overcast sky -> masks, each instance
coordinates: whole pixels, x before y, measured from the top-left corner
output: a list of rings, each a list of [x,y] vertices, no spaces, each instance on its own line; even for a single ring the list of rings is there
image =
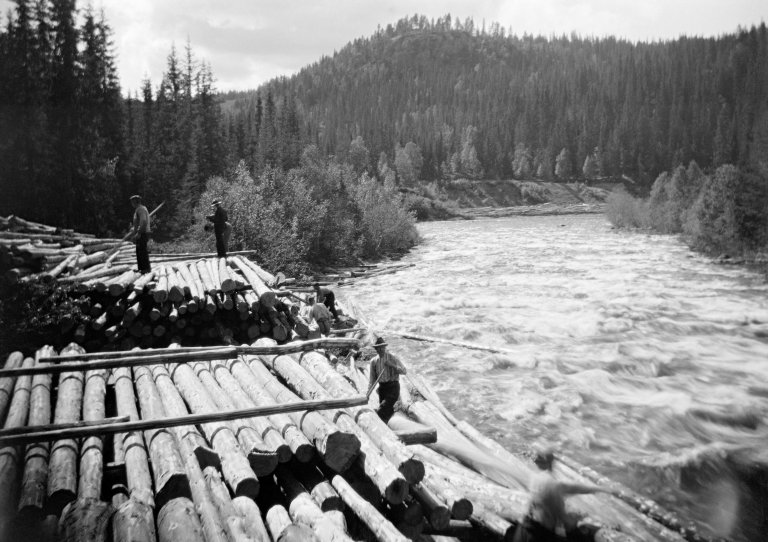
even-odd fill
[[[333,52],[356,38],[370,36],[376,29],[415,13],[437,18],[448,13],[463,20],[471,16],[477,24],[497,22],[520,36],[524,33],[550,35],[577,33],[594,36],[614,35],[635,41],[676,38],[684,34],[690,36],[712,36],[735,31],[738,26],[752,26],[768,20],[768,0],[305,0],[227,0],[216,2],[208,0],[94,0],[90,3],[97,9],[102,8],[114,33],[119,74],[124,92],[138,90],[144,78],[149,77],[156,85],[162,76],[168,54],[173,43],[181,53],[189,37],[196,57],[211,64],[219,90],[250,89],[276,76],[289,75]],[[0,0],[2,19],[13,4],[10,0]],[[77,5],[84,8],[89,3],[79,0]]]

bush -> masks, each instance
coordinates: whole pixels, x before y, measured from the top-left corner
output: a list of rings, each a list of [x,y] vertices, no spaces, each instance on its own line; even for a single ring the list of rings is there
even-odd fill
[[[610,222],[615,226],[621,228],[648,228],[650,225],[649,208],[647,202],[641,199],[632,196],[622,189],[618,189],[610,193],[606,200],[607,205],[606,214]]]
[[[539,204],[549,202],[551,199],[551,194],[549,190],[536,183],[528,182],[522,182],[517,184],[521,192],[523,202],[527,204]]]
[[[415,215],[406,210],[394,184],[390,182],[380,183],[373,179],[364,176],[356,187],[355,200],[361,213],[362,239],[361,247],[363,256],[371,257],[388,252],[404,252],[416,244],[418,240],[418,235],[415,229]]]

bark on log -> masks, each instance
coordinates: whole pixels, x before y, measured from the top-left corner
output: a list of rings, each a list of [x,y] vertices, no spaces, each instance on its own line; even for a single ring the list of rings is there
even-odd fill
[[[401,503],[408,491],[408,483],[401,474],[385,456],[369,436],[359,427],[348,413],[342,410],[325,412],[326,414],[338,427],[357,436],[361,444],[361,453],[358,459],[366,474],[376,483],[386,500],[393,504]],[[283,378],[293,390],[306,399],[327,399],[332,396],[305,369],[289,356],[277,356],[273,357],[261,356],[266,365]],[[386,433],[392,436],[392,441],[400,445],[387,427],[382,424]]]
[[[356,407],[349,409],[356,422],[376,445],[390,462],[395,465],[409,483],[417,483],[424,477],[424,466],[405,446],[375,412],[367,407]],[[308,373],[327,390],[330,395],[337,398],[354,395],[356,391],[341,374],[336,371],[328,362],[324,355],[314,352],[308,352],[301,355],[292,355]]]
[[[25,524],[37,523],[43,519],[44,515],[43,511],[45,502],[48,471],[49,443],[29,444],[26,448],[18,511],[20,523]],[[39,426],[49,424],[51,420],[51,402],[52,380],[51,375],[37,375],[32,380],[32,391],[30,399],[30,412],[28,420],[28,426]],[[46,346],[36,352],[36,358],[55,353],[51,347]]]
[[[184,444],[191,450],[202,468],[211,467],[221,468],[221,461],[218,455],[209,445],[195,425],[183,425],[172,428],[180,446]],[[151,368],[157,389],[160,393],[161,399],[166,413],[170,416],[183,416],[189,413],[184,401],[165,367],[158,365]]]
[[[219,270],[217,260],[211,259],[206,259],[205,262],[207,270],[213,286],[216,293],[221,293],[221,284],[219,274]]]
[[[152,507],[146,504],[131,498],[126,500],[117,506],[112,502],[116,509],[112,521],[112,542],[156,542],[157,538],[155,527],[154,516]]]
[[[262,519],[262,515],[256,503],[248,497],[235,497],[232,501],[235,510],[242,520],[245,532],[249,537],[257,542],[270,542],[271,540],[266,527]]]
[[[259,299],[264,293],[272,291],[271,290],[264,281],[250,265],[247,259],[240,257],[234,257],[230,259],[241,271],[248,282],[252,287],[255,294]]]
[[[65,542],[106,542],[108,533],[108,525],[115,509],[108,503],[96,499],[86,498],[78,498],[77,500],[69,503],[64,510],[59,525],[58,539]]]
[[[365,524],[376,536],[379,541],[386,542],[404,542],[409,540],[398,531],[377,509],[359,495],[342,476],[337,475],[332,478],[332,485],[338,492],[346,504]]]
[[[167,270],[164,266],[160,266],[156,273],[156,279],[157,279],[155,287],[152,292],[152,297],[156,303],[164,303],[168,298],[168,285]]]
[[[314,457],[315,451],[314,447],[300,429],[297,423],[287,414],[277,414],[266,417],[270,424],[275,427],[288,445],[296,458],[301,462],[308,462]],[[274,397],[267,393],[249,367],[244,358],[239,358],[224,364],[246,394],[254,406],[269,406],[278,404]]]
[[[65,505],[76,498],[77,478],[78,443],[73,439],[64,439],[54,442],[51,448],[49,463],[49,474],[47,482],[47,507],[57,515],[61,512]],[[81,417],[83,386],[83,373],[79,372],[62,373],[59,379],[57,400],[54,412],[54,423],[68,423],[78,421]],[[75,353],[83,353],[83,349],[72,344],[64,348],[62,354]]]
[[[259,482],[230,427],[225,422],[211,422],[202,425],[203,432],[221,458],[222,471],[227,482],[234,494],[255,497],[258,493]],[[202,384],[188,365],[177,365],[169,369],[172,378],[188,406],[194,413],[203,413],[214,412],[218,409]]]
[[[101,494],[103,470],[103,438],[96,436],[86,438],[82,445],[80,460],[80,477],[78,485],[78,498],[88,500],[99,500]],[[83,421],[92,421],[103,420],[105,415],[105,403],[107,370],[100,370],[90,371],[86,374],[83,401]]]
[[[356,458],[360,450],[360,440],[353,434],[341,430],[317,412],[308,412],[304,414],[291,413],[291,418],[302,431],[314,444],[319,455],[330,468],[337,472],[343,472]],[[278,402],[287,402],[300,400],[298,396],[277,381],[258,358],[249,358],[249,366],[263,388]]]
[[[262,417],[255,417],[247,420],[267,445],[267,449],[273,452],[281,463],[289,461],[292,455],[291,449],[281,434],[268,418]],[[212,362],[211,367],[216,380],[232,403],[232,408],[249,408],[257,405],[241,387],[237,380],[222,362]]]
[[[201,260],[196,263],[196,268],[199,276],[202,283],[204,292],[207,293],[215,293],[217,289],[210,276],[205,260]]]
[[[203,527],[195,510],[195,504],[187,497],[177,497],[167,502],[160,510],[157,519],[158,542],[209,542],[204,535]]]
[[[124,458],[128,489],[132,500],[145,504],[153,508],[155,503],[152,492],[152,482],[148,460],[148,455],[142,432],[136,431],[117,435],[124,450]],[[118,368],[113,370],[114,384],[118,414],[122,416],[128,416],[130,420],[138,420],[139,417],[131,372],[129,368]]]
[[[241,496],[236,498],[240,500],[241,506],[246,507],[249,501],[252,505],[248,510],[259,518],[254,518],[248,522],[239,512],[230,496],[229,491],[222,480],[219,471],[210,467],[204,470],[205,481],[211,497],[213,505],[226,526],[230,541],[249,541],[255,539],[249,529],[255,529],[255,535],[260,538],[262,533],[258,525],[260,521],[260,512],[255,502],[248,497]]]
[[[278,465],[278,458],[276,449],[270,448],[250,422],[252,418],[229,422],[229,426],[242,448],[246,453],[251,467],[258,477],[270,475]],[[221,388],[211,372],[209,364],[199,363],[193,363],[192,368],[218,409],[227,410],[233,410],[238,407],[226,391]]]
[[[162,508],[169,500],[179,497],[189,497],[190,493],[189,483],[183,463],[172,434],[166,429],[146,430],[144,437],[149,445],[149,454],[152,460],[152,465],[155,493],[155,503],[158,508]],[[150,371],[147,367],[138,367],[133,369],[133,374],[143,419],[155,419],[164,417],[166,413],[161,398]]]

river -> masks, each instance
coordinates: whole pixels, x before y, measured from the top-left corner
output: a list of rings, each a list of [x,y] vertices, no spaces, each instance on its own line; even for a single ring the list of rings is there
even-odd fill
[[[646,495],[697,524],[704,534],[747,540],[768,540],[768,425],[768,286],[763,276],[741,267],[721,265],[693,252],[675,237],[613,230],[603,215],[570,215],[424,223],[418,226],[424,242],[402,260],[416,265],[397,273],[358,281],[340,292],[350,295],[376,328],[446,338],[512,350],[515,354],[493,354],[442,344],[418,342],[387,335],[391,350],[429,381],[452,412],[516,452],[544,443]]]

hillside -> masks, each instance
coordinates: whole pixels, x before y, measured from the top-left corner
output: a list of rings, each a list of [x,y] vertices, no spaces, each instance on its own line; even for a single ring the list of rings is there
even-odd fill
[[[614,38],[586,39],[577,36],[550,38],[508,36],[497,26],[480,29],[471,21],[455,21],[448,16],[432,21],[415,15],[350,44],[290,77],[272,81],[256,92],[225,95],[232,126],[252,139],[256,120],[267,115],[268,104],[287,119],[292,110],[300,118],[301,141],[317,145],[323,153],[346,157],[352,153],[349,143],[359,136],[365,147],[367,170],[377,173],[383,161],[399,173],[397,154],[410,141],[419,149],[418,177],[426,181],[482,178],[559,180],[629,176],[647,188],[661,171],[694,160],[704,169],[727,163],[756,166],[768,151],[768,34],[765,25],[716,38],[682,38],[672,41],[634,44]]]

